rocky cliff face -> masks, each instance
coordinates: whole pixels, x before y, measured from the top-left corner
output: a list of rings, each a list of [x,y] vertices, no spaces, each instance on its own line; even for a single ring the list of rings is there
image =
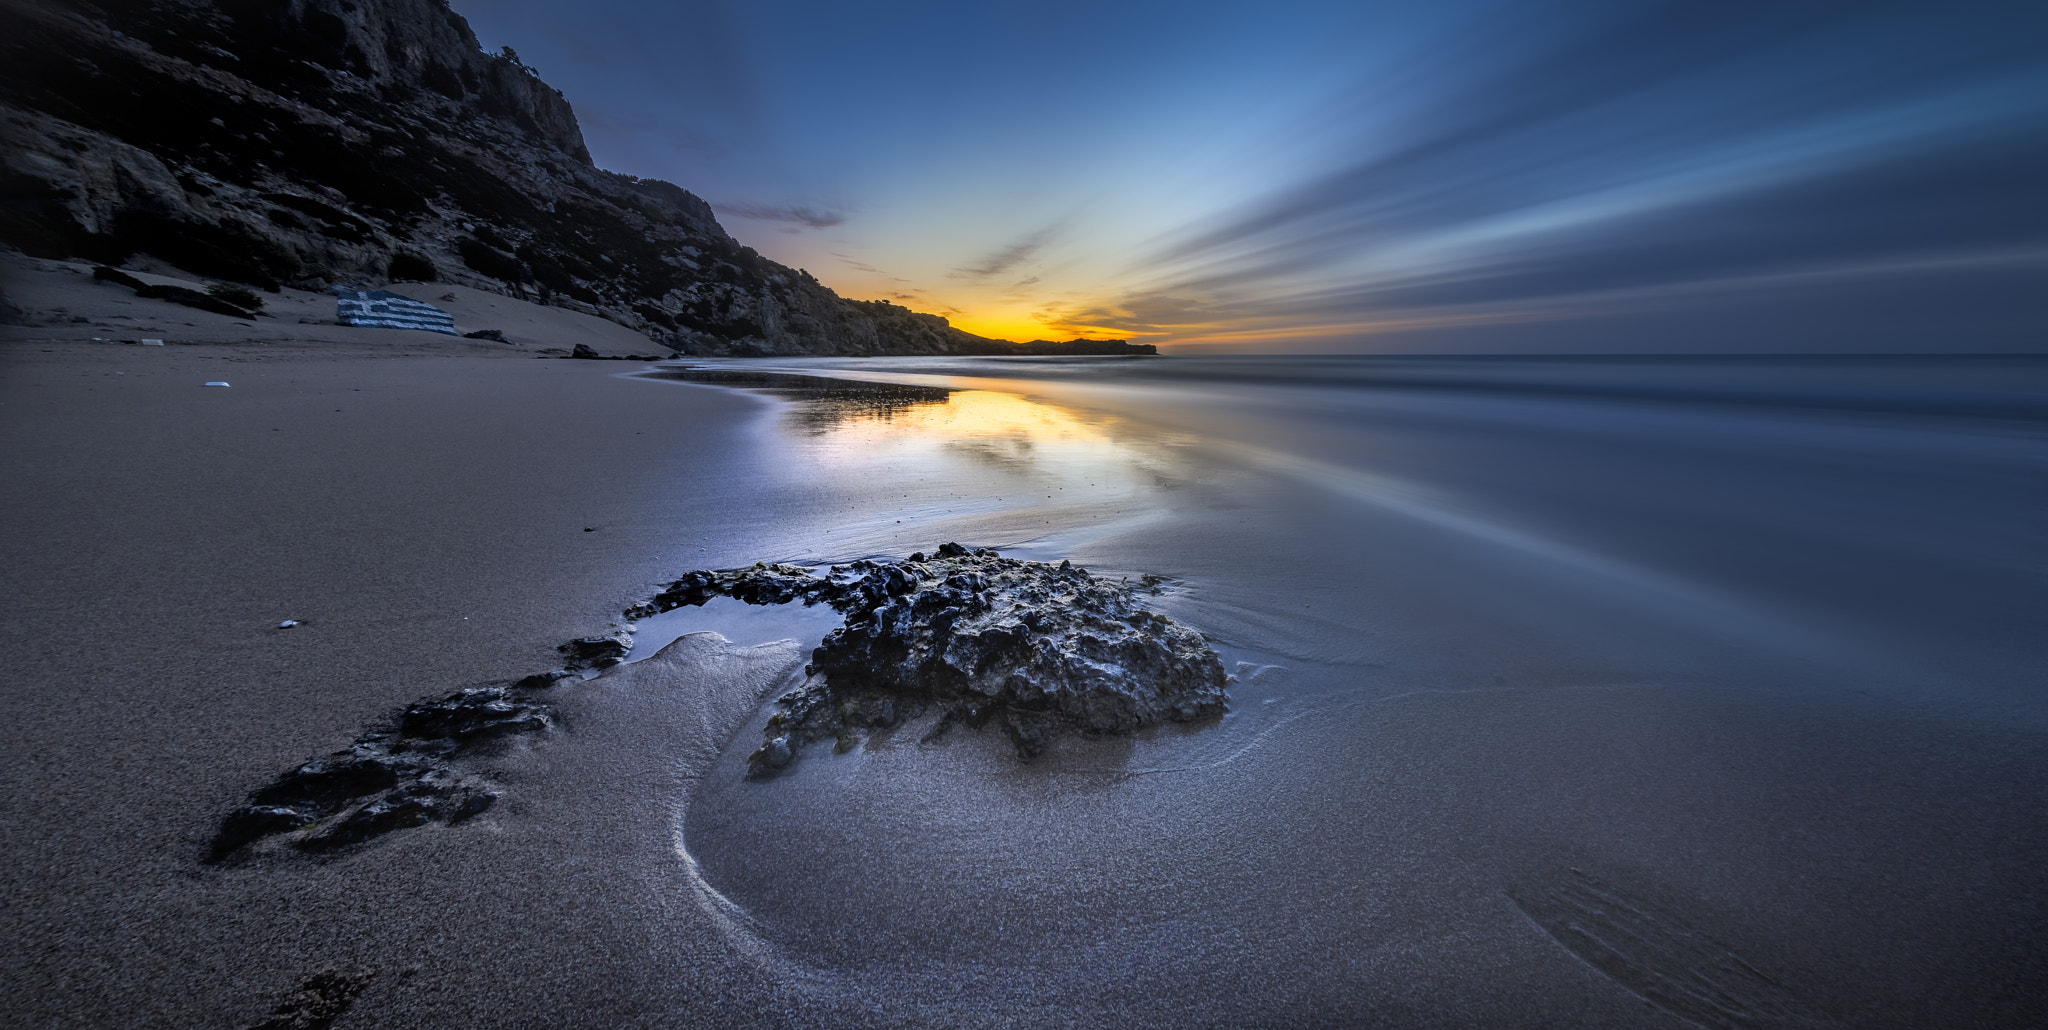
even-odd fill
[[[143,251],[200,274],[262,286],[286,283],[305,288],[411,278],[450,281],[601,315],[689,354],[1007,353],[1017,348],[953,329],[940,317],[842,299],[804,272],[771,262],[727,236],[701,199],[669,183],[609,173],[593,167],[569,102],[509,53],[485,54],[465,20],[439,0],[0,0],[0,241],[35,255],[116,262]]]

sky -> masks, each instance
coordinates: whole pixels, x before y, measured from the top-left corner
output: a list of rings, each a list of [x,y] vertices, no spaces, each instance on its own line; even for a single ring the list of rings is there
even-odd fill
[[[673,182],[707,199],[735,238],[855,299],[887,299],[1005,339],[1132,338],[1179,352],[1979,352],[2048,350],[2048,4],[2035,0],[1660,3],[1655,0],[1410,0],[1404,3],[868,2],[805,0],[453,0],[490,50],[507,44],[571,101],[599,166]]]

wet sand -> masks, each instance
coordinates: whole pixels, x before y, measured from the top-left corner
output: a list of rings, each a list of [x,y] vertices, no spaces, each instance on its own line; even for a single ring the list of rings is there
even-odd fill
[[[1137,383],[943,378],[838,405],[625,376],[629,364],[503,359],[489,353],[232,345],[141,348],[12,334],[0,366],[9,677],[1,962],[24,1025],[248,1026],[325,968],[369,977],[336,1026],[696,1026],[2009,1026],[2042,1023],[2048,720],[2038,695],[2040,433],[2028,427],[1677,415],[1663,408],[1447,406],[1343,394],[1341,420],[1289,393],[1199,395]],[[606,629],[657,582],[694,568],[908,553],[948,539],[1178,580],[1162,609],[1212,634],[1241,678],[1222,724],[1122,741],[1068,740],[1028,767],[994,734],[920,746],[914,726],[761,782],[739,777],[773,693],[799,669],[809,645],[687,635],[658,655],[558,689],[561,730],[488,760],[504,800],[470,824],[404,830],[337,858],[200,865],[215,819],[262,781],[417,697],[551,667],[560,640]]]
[[[1325,382],[1270,391],[1192,383],[1194,362],[1124,375],[1033,366],[855,363],[850,372],[956,391],[886,415],[791,397],[784,436],[820,481],[904,483],[900,509],[1018,554],[1177,577],[1163,610],[1216,636],[1241,672],[1230,717],[1209,732],[1068,745],[1030,768],[1003,761],[1002,746],[928,748],[907,730],[761,785],[736,778],[743,751],[729,752],[689,803],[683,837],[708,882],[745,910],[785,967],[828,979],[855,1005],[913,1023],[1084,1022],[1123,1025],[2011,1026],[2041,1022],[2047,881],[2033,860],[2048,843],[2048,707],[2039,691],[2044,447],[2038,421],[2009,419],[2003,393],[2043,371],[2027,361],[1974,376],[1992,416],[1956,416],[1972,404],[1772,404],[1452,393]],[[1032,515],[973,502],[1036,489]]]

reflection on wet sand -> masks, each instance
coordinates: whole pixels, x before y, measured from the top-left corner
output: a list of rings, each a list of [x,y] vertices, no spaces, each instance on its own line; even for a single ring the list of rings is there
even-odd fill
[[[973,459],[1018,470],[1033,466],[1044,453],[1055,452],[1062,464],[1122,456],[1123,448],[1110,437],[1102,420],[1085,419],[1069,411],[1010,394],[981,390],[954,391],[942,403],[913,405],[884,417],[848,418],[839,427],[835,442],[846,449],[862,449],[892,445],[932,443]]]
[[[672,368],[646,373],[645,377],[756,390],[792,402],[782,419],[783,429],[808,444],[807,450],[835,471],[852,472],[881,459],[929,460],[964,459],[994,471],[1027,476],[1052,491],[1121,485],[1157,486],[1171,477],[1154,440],[1137,441],[1138,431],[1115,416],[1072,409],[1002,390],[830,378],[788,373],[739,370]]]
[[[866,421],[887,421],[925,405],[944,404],[954,391],[940,387],[829,378],[782,373],[681,368],[667,368],[643,373],[640,377],[756,390],[798,402],[791,415],[792,424],[813,435],[822,435],[845,424]]]
[[[690,789],[676,834],[705,890],[745,918],[734,940],[777,983],[804,983],[821,1008],[900,1025],[1243,1025],[1867,1027],[2048,1025],[2040,978],[2044,780],[2038,561],[2044,456],[2039,418],[2004,394],[2039,377],[2039,361],[1454,361],[1195,358],[1091,367],[949,358],[845,363],[930,393],[879,413],[871,402],[830,409],[799,393],[749,430],[766,455],[759,474],[819,515],[790,555],[899,555],[952,538],[1019,556],[1172,576],[1159,610],[1209,636],[1238,673],[1223,722],[1195,734],[1058,742],[1027,766],[995,735],[924,745],[918,732],[879,736],[765,782],[745,779],[746,757],[770,714],[761,709]],[[800,384],[875,398],[881,383]]]

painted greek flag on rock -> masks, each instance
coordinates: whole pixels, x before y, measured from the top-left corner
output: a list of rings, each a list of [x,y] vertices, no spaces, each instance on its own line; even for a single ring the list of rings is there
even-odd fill
[[[383,290],[365,291],[337,288],[337,318],[344,325],[419,330],[456,335],[452,315],[434,306]]]

